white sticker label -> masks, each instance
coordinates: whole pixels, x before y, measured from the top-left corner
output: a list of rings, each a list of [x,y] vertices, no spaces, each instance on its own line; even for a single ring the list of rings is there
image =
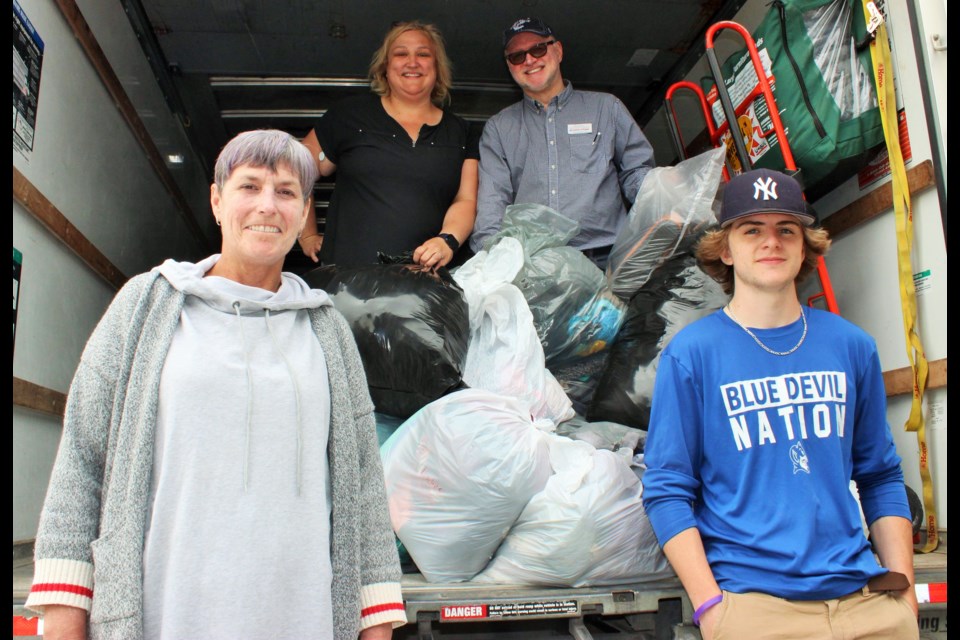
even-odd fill
[[[944,403],[935,402],[929,404],[927,413],[926,422],[930,429],[939,431],[946,426],[946,407]]]
[[[874,2],[868,2],[866,5],[866,11],[869,16],[867,23],[867,29],[868,33],[874,33],[884,21],[883,16],[877,8]]]
[[[560,614],[572,614],[579,613],[578,603],[572,599],[564,601],[543,601],[490,604],[487,612],[490,618],[499,617],[507,618],[514,617],[555,615]]]
[[[588,134],[592,133],[592,123],[583,123],[581,124],[568,124],[567,131],[569,135]]]
[[[920,630],[924,638],[942,638],[946,640],[947,636],[947,612],[945,607],[940,611],[921,611],[918,622]]]
[[[915,293],[920,294],[930,289],[932,285],[931,280],[931,271],[929,269],[913,274]]]

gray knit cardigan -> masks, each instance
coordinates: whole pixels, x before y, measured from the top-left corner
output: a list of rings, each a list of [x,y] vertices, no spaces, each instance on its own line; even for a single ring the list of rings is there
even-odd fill
[[[109,639],[135,640],[142,637],[142,559],[151,476],[159,383],[166,354],[177,326],[185,296],[155,271],[134,277],[119,292],[88,341],[69,392],[62,440],[42,514],[35,549],[36,559],[64,559],[93,564],[94,592],[89,619],[90,640]],[[356,343],[344,318],[331,305],[309,310],[313,328],[327,358],[331,401],[330,433],[328,449],[332,498],[331,557],[333,574],[332,597],[335,638],[354,640],[359,632],[361,586],[399,583],[401,574],[385,496],[383,473],[377,444],[373,409]]]

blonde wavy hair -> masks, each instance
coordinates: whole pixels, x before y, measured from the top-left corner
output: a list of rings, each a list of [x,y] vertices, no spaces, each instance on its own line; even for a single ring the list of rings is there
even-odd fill
[[[452,66],[445,50],[445,44],[441,33],[435,25],[416,21],[407,21],[394,24],[385,36],[383,42],[374,54],[371,61],[368,74],[370,81],[371,90],[378,95],[385,96],[390,95],[390,89],[386,75],[390,49],[402,34],[411,31],[419,31],[425,34],[431,43],[435,57],[436,71],[436,81],[431,94],[431,101],[438,106],[442,106],[448,102],[452,85]]]
[[[725,228],[715,228],[705,233],[697,245],[695,252],[699,265],[704,272],[720,284],[726,294],[730,295],[734,294],[734,271],[732,266],[726,264],[721,260],[721,256],[728,246],[732,225]],[[816,269],[819,257],[826,254],[832,242],[827,231],[823,228],[803,227],[805,254],[804,261],[795,279],[795,284],[799,284]]]

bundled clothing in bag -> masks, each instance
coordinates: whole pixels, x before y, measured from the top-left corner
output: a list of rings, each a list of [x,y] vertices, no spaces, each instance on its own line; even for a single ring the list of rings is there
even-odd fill
[[[574,416],[572,404],[557,380],[546,367],[544,351],[535,327],[533,317],[523,293],[512,283],[524,264],[524,251],[519,241],[513,238],[504,238],[494,246],[480,252],[452,274],[462,289],[469,308],[470,338],[463,370],[463,382],[471,387],[513,397],[522,404],[535,419],[548,419],[557,424]]]
[[[462,291],[444,268],[434,272],[413,264],[377,264],[351,267],[324,266],[304,274],[303,279],[313,287],[324,289],[330,296],[335,306],[347,319],[359,348],[372,398],[378,412],[402,418],[408,417],[431,401],[462,386],[462,372],[469,334],[468,309]]]
[[[661,352],[680,329],[722,307],[729,299],[720,286],[700,269],[688,248],[687,252],[676,255],[654,272],[652,276],[631,299],[626,317],[608,358],[606,367],[586,415],[590,421],[609,421],[645,430],[648,426],[655,378]],[[690,238],[690,245],[694,244],[697,238]]]
[[[606,348],[616,335],[625,309],[624,304],[607,290],[603,272],[578,250],[566,245],[578,232],[578,224],[547,206],[535,204],[518,204],[507,207],[501,229],[490,243],[491,247],[504,238],[516,238],[523,248],[524,263],[513,281],[528,302],[545,355],[547,367],[553,370],[575,363]]]
[[[506,241],[517,241],[522,249],[523,262],[513,281],[527,302],[544,352],[547,367],[560,384],[576,411],[585,412],[602,369],[608,348],[619,328],[625,309],[625,303],[609,291],[602,271],[580,251],[566,244],[577,234],[580,225],[551,208],[536,204],[518,204],[507,207],[500,231],[484,244],[491,252]]]
[[[629,301],[661,265],[677,254],[688,250],[709,224],[715,221],[714,208],[723,168],[724,150],[718,147],[671,166],[655,168],[646,176],[624,226],[619,233],[611,251],[606,272],[607,283],[611,291],[625,301]]]
[[[548,443],[540,427],[549,430],[554,426],[548,421],[533,422],[524,407],[511,398],[476,389],[466,389],[449,394],[427,405],[402,425],[381,448],[390,514],[394,531],[428,582],[453,582],[469,580],[484,568],[529,500],[544,487],[551,473]]]
[[[473,582],[579,587],[595,585],[647,582],[671,577],[675,575],[660,547],[642,505],[642,484],[631,466],[632,453],[628,448],[615,452],[596,449],[588,443],[559,436],[550,436],[550,459],[554,472],[543,490],[532,498],[485,570],[474,578]]]

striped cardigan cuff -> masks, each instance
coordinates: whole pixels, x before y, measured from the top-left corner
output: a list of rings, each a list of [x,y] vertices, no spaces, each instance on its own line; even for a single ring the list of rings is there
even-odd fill
[[[92,563],[63,559],[42,559],[35,562],[33,583],[25,605],[29,609],[42,613],[45,605],[65,605],[90,610],[93,596],[93,567]]]
[[[361,618],[360,628],[364,629],[380,624],[391,623],[394,629],[407,623],[400,585],[401,584],[393,582],[370,584],[362,587],[360,592]]]

